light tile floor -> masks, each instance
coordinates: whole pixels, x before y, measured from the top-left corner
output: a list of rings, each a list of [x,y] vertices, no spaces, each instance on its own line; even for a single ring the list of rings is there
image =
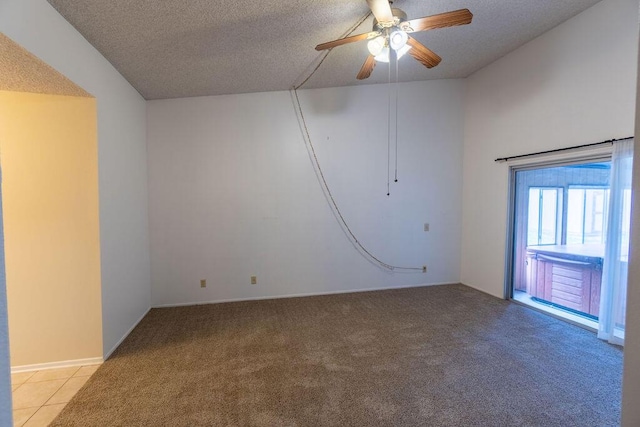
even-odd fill
[[[12,374],[13,408],[14,427],[32,427],[47,426],[58,414],[97,369],[101,365],[89,365],[91,366],[73,367]]]

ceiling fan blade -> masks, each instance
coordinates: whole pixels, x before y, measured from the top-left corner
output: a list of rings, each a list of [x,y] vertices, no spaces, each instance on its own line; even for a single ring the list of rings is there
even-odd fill
[[[380,22],[390,22],[394,21],[394,17],[392,13],[390,5],[388,0],[367,0],[367,3],[377,21]]]
[[[465,25],[471,23],[473,15],[468,9],[462,9],[454,11],[415,19],[402,23],[402,28],[408,32],[415,32],[461,25]]]
[[[431,68],[436,66],[441,62],[441,58],[435,53],[413,38],[409,36],[407,43],[412,47],[408,52],[411,56],[420,62],[428,68]]]
[[[357,76],[358,81],[359,80],[363,80],[369,77],[371,74],[376,64],[375,58],[373,55],[369,55],[365,61]]]
[[[373,38],[379,35],[379,33],[374,31],[374,32],[365,33],[348,37],[320,44],[315,47],[316,51],[320,51],[333,48],[342,45],[367,39]]]

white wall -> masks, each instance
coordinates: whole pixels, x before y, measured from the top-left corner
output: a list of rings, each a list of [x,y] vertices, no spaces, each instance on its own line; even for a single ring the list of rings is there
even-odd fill
[[[186,303],[441,283],[459,282],[463,95],[465,82],[458,80],[400,84],[399,123],[399,183],[392,183],[391,196],[387,198],[387,89],[386,85],[312,90],[299,92],[313,141],[335,199],[356,236],[373,253],[387,263],[411,266],[428,265],[428,273],[385,272],[360,255],[343,232],[327,203],[316,176],[297,121],[290,92],[278,92],[154,101],[148,103],[148,147],[153,305]],[[258,276],[258,286],[250,286],[250,275]],[[423,223],[430,222],[430,233],[423,232]],[[199,279],[207,279],[207,289],[201,289]]]
[[[145,101],[103,57],[65,20],[45,0],[3,0],[0,4],[0,31],[78,84],[97,98],[100,214],[102,303],[103,307],[103,348],[106,354],[150,307],[150,280],[147,206]]]
[[[640,280],[640,190],[640,144],[637,137],[634,150],[633,193],[633,204],[630,252],[630,261],[628,275],[628,289],[627,312],[625,336],[623,393],[622,406],[622,427],[634,427],[640,425],[640,406],[638,402],[640,398],[640,288]],[[640,135],[640,75],[638,77],[635,124],[636,135]],[[640,66],[640,55],[637,60]]]
[[[463,283],[500,297],[504,297],[505,244],[506,240],[508,164],[493,162],[496,158],[594,142],[633,135],[635,112],[636,61],[638,32],[638,0],[605,0],[467,78],[465,112],[462,254],[461,279]]]

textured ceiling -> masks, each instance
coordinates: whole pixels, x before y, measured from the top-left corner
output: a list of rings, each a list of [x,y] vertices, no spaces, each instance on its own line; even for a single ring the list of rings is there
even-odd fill
[[[91,95],[51,67],[27,51],[2,33],[0,33],[0,84],[0,90],[5,91],[25,92],[45,94],[90,97]]]
[[[365,0],[168,0],[161,1],[123,0],[47,0],[101,52],[146,99],[155,99],[280,90],[285,90],[300,82],[318,60],[320,54],[313,49],[317,44],[339,38],[369,11]],[[432,69],[427,69],[408,56],[400,61],[400,81],[408,81],[465,77],[539,35],[598,2],[594,0],[397,0],[393,5],[404,10],[410,19],[465,8],[475,14],[471,25],[415,33],[414,37],[441,56],[443,63]],[[365,41],[335,48],[304,88],[329,87],[386,82],[387,77],[386,64],[379,64],[367,81],[359,82],[355,77],[368,54]],[[353,33],[369,32],[373,26],[371,16]]]

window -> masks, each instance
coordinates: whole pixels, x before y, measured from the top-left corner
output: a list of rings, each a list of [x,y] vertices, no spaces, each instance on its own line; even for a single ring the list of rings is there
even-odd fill
[[[559,244],[559,234],[558,232],[561,228],[558,223],[561,219],[562,193],[562,189],[556,188],[532,187],[529,190],[527,246],[544,245],[552,245]]]
[[[609,201],[609,189],[605,187],[582,187],[570,186],[568,190],[567,225],[567,244],[587,244],[594,243],[598,244],[605,243],[606,238],[607,216]]]

